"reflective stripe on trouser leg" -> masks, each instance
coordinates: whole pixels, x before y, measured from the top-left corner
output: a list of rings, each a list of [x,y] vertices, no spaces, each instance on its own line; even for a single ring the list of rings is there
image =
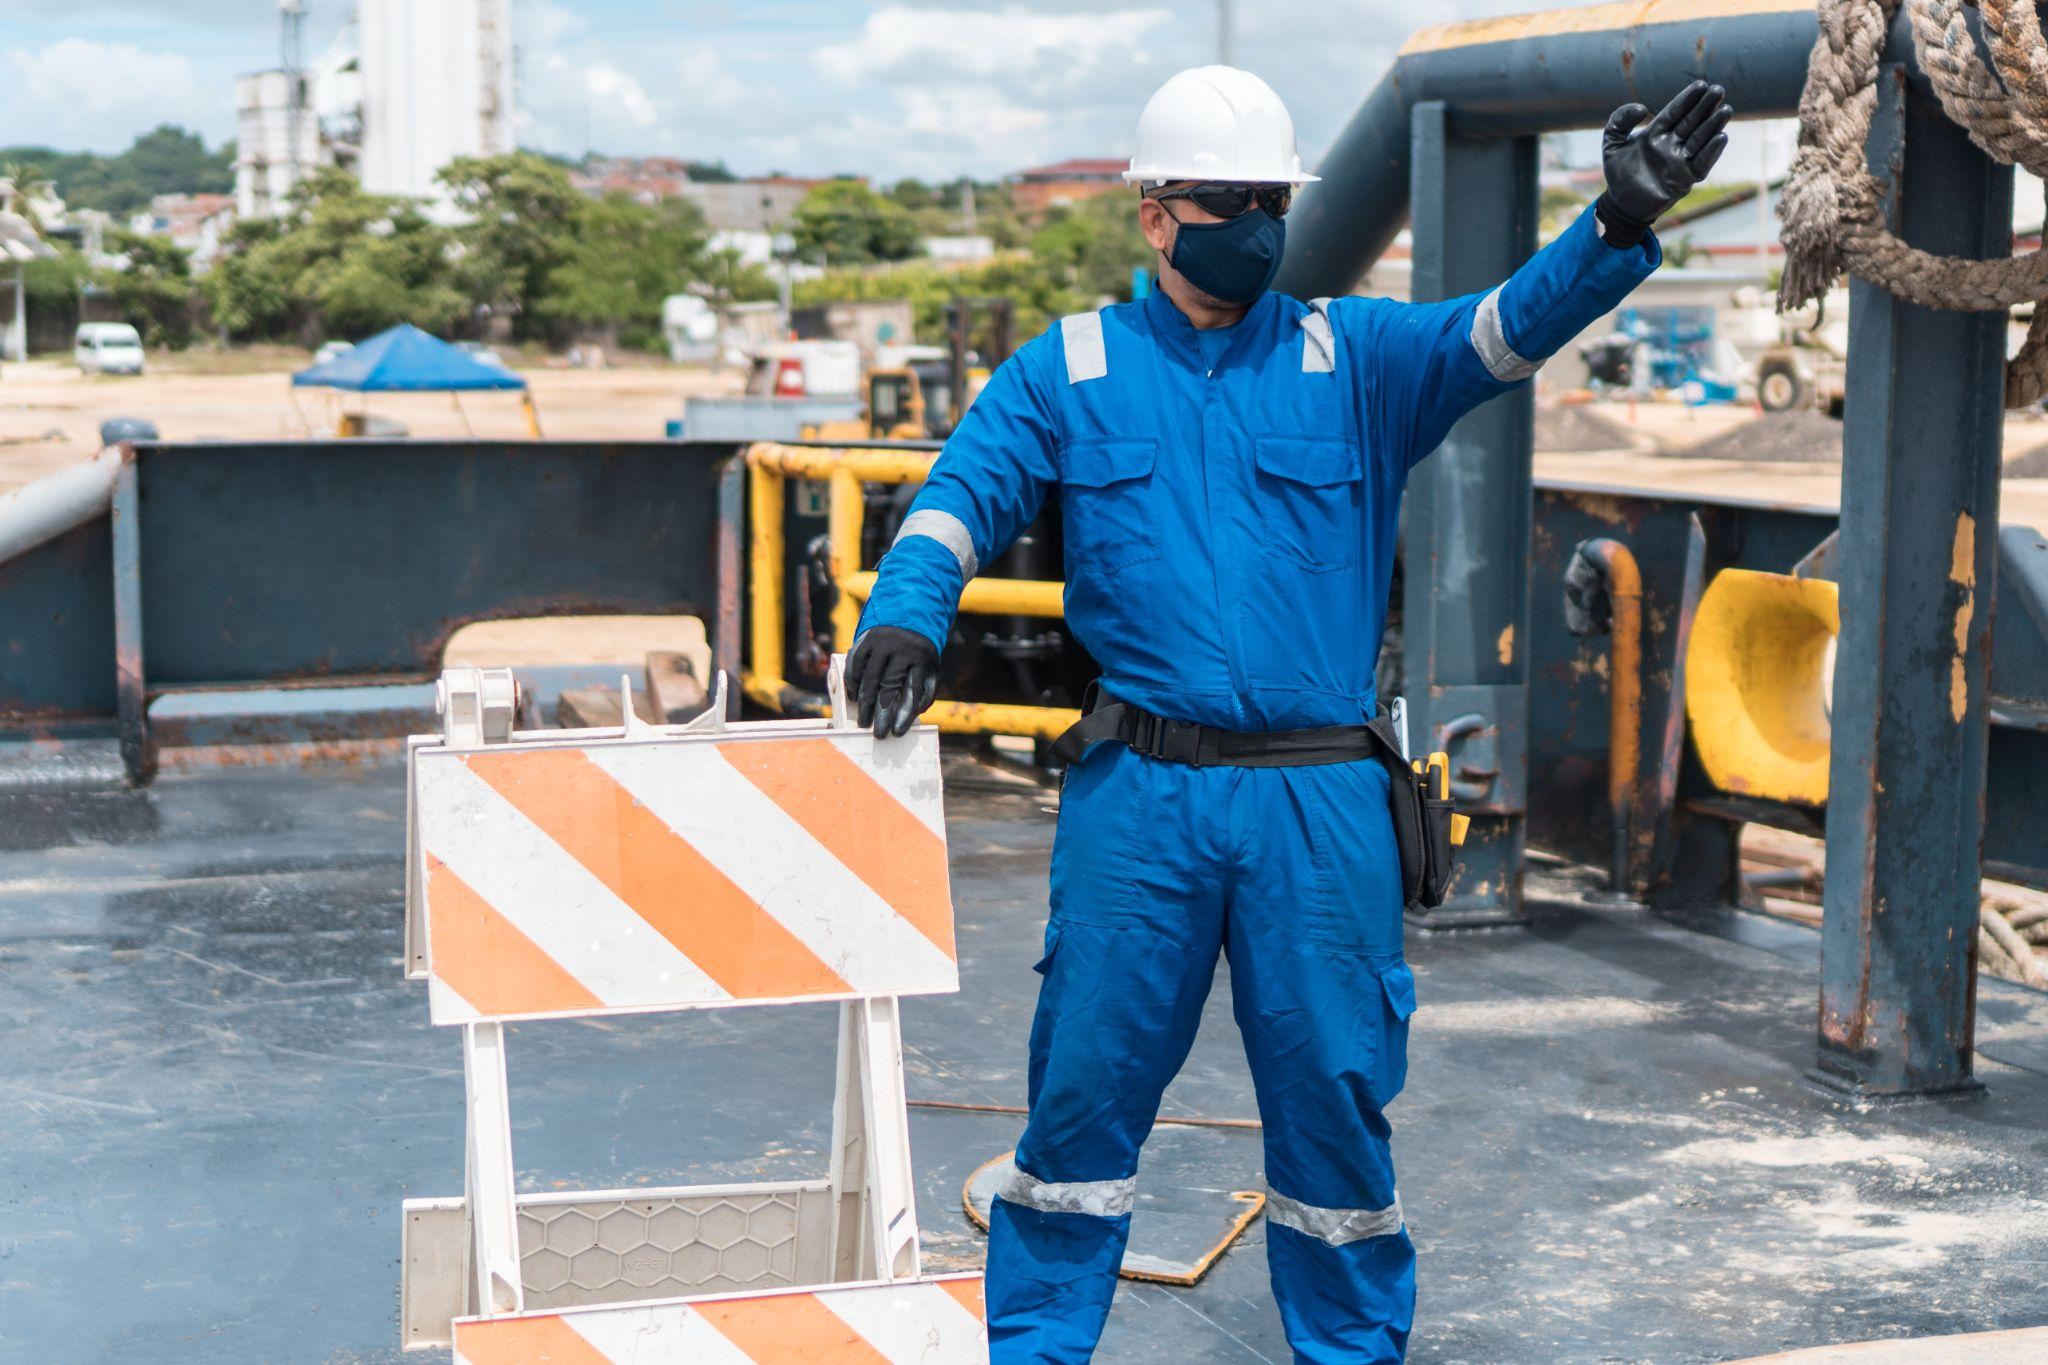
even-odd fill
[[[1049,1182],[1040,1180],[1018,1166],[1013,1154],[1005,1163],[998,1181],[997,1195],[1013,1203],[1048,1213],[1079,1213],[1108,1218],[1120,1217],[1131,1212],[1135,1199],[1136,1177],[1082,1182]]]
[[[1269,1220],[1317,1239],[1333,1247],[1371,1238],[1385,1236],[1400,1230],[1404,1224],[1399,1198],[1384,1208],[1369,1209],[1316,1207],[1290,1198],[1269,1188],[1265,1212]]]

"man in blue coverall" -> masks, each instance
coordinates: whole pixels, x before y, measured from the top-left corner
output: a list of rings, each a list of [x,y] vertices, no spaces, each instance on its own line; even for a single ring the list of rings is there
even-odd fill
[[[1129,1229],[1139,1152],[1165,1087],[1186,1058],[1222,951],[1263,1120],[1270,1274],[1287,1336],[1300,1362],[1400,1361],[1414,1316],[1414,1254],[1396,1190],[1384,1109],[1403,1087],[1414,981],[1402,955],[1402,892],[1387,772],[1351,742],[1375,713],[1374,678],[1405,478],[1465,412],[1527,381],[1543,360],[1621,301],[1661,259],[1649,225],[1704,177],[1726,144],[1723,91],[1697,82],[1646,123],[1643,105],[1618,109],[1604,133],[1605,193],[1497,290],[1427,305],[1354,297],[1305,302],[1271,292],[1292,189],[1304,181],[1286,108],[1259,78],[1224,66],[1180,72],[1145,107],[1130,172],[1144,235],[1160,255],[1159,288],[1143,300],[1065,318],[999,368],[939,457],[884,561],[849,660],[849,691],[876,735],[903,734],[931,701],[960,590],[1057,496],[1064,516],[1066,623],[1104,670],[1098,705],[1120,707],[1122,729],[1075,760],[1066,775],[1053,860],[1041,993],[1029,1042],[1029,1120],[993,1204],[986,1288],[992,1358],[998,1365],[1087,1361],[1103,1328]]]

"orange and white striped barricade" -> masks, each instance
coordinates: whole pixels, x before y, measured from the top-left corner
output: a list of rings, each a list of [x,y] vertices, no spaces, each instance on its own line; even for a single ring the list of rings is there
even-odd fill
[[[406,973],[426,981],[431,1022],[461,1029],[467,1097],[466,1193],[404,1203],[402,1326],[406,1348],[453,1347],[459,1361],[601,1360],[985,1362],[980,1276],[922,1276],[901,1058],[898,996],[958,990],[936,729],[882,742],[850,723],[834,659],[835,721],[725,722],[725,677],[704,717],[680,727],[639,722],[627,695],[622,728],[519,732],[510,670],[450,669],[441,676],[442,734],[414,739],[409,750]],[[514,1187],[504,1023],[807,1002],[841,1001],[831,1166],[819,1180],[519,1195]]]

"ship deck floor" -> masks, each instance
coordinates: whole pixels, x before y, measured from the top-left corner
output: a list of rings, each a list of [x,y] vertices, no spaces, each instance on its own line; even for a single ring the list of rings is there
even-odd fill
[[[0,1357],[14,1360],[396,1360],[400,1199],[461,1191],[463,1122],[458,1038],[428,1027],[423,988],[400,980],[404,796],[396,769],[248,769],[166,774],[148,791],[27,792],[0,799]],[[2048,996],[1989,979],[1981,985],[1977,1100],[1859,1112],[1829,1101],[1801,1080],[1813,1052],[1817,934],[1738,912],[1682,920],[1561,902],[1525,930],[1409,937],[1420,993],[1408,1090],[1390,1112],[1421,1276],[1413,1360],[1435,1362],[1713,1361],[1860,1338],[2028,1326],[2048,1321]],[[822,1173],[830,1121],[834,1011],[825,1006],[515,1026],[509,1054],[521,1186],[607,1188]],[[1053,823],[1050,793],[949,760],[949,813],[964,992],[904,1004],[911,1099],[996,1108],[1020,1105]],[[1098,1359],[1120,1362],[1280,1362],[1290,1358],[1267,1290],[1262,1226],[1256,1222],[1194,1289],[1124,1283]],[[929,1267],[978,1266],[984,1245],[958,1204],[968,1173],[1015,1142],[1021,1120],[998,1111],[915,1108],[911,1122]],[[1231,1021],[1227,969],[1165,1111],[1180,1116],[1251,1118],[1257,1110]],[[1140,1177],[1152,1198],[1261,1183],[1257,1133],[1197,1128]]]

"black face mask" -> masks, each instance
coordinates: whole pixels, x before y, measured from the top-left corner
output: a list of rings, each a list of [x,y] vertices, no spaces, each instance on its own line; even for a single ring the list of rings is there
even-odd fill
[[[1169,264],[1200,291],[1226,304],[1250,304],[1270,286],[1280,266],[1285,240],[1285,223],[1256,206],[1236,217],[1213,223],[1180,222]]]

